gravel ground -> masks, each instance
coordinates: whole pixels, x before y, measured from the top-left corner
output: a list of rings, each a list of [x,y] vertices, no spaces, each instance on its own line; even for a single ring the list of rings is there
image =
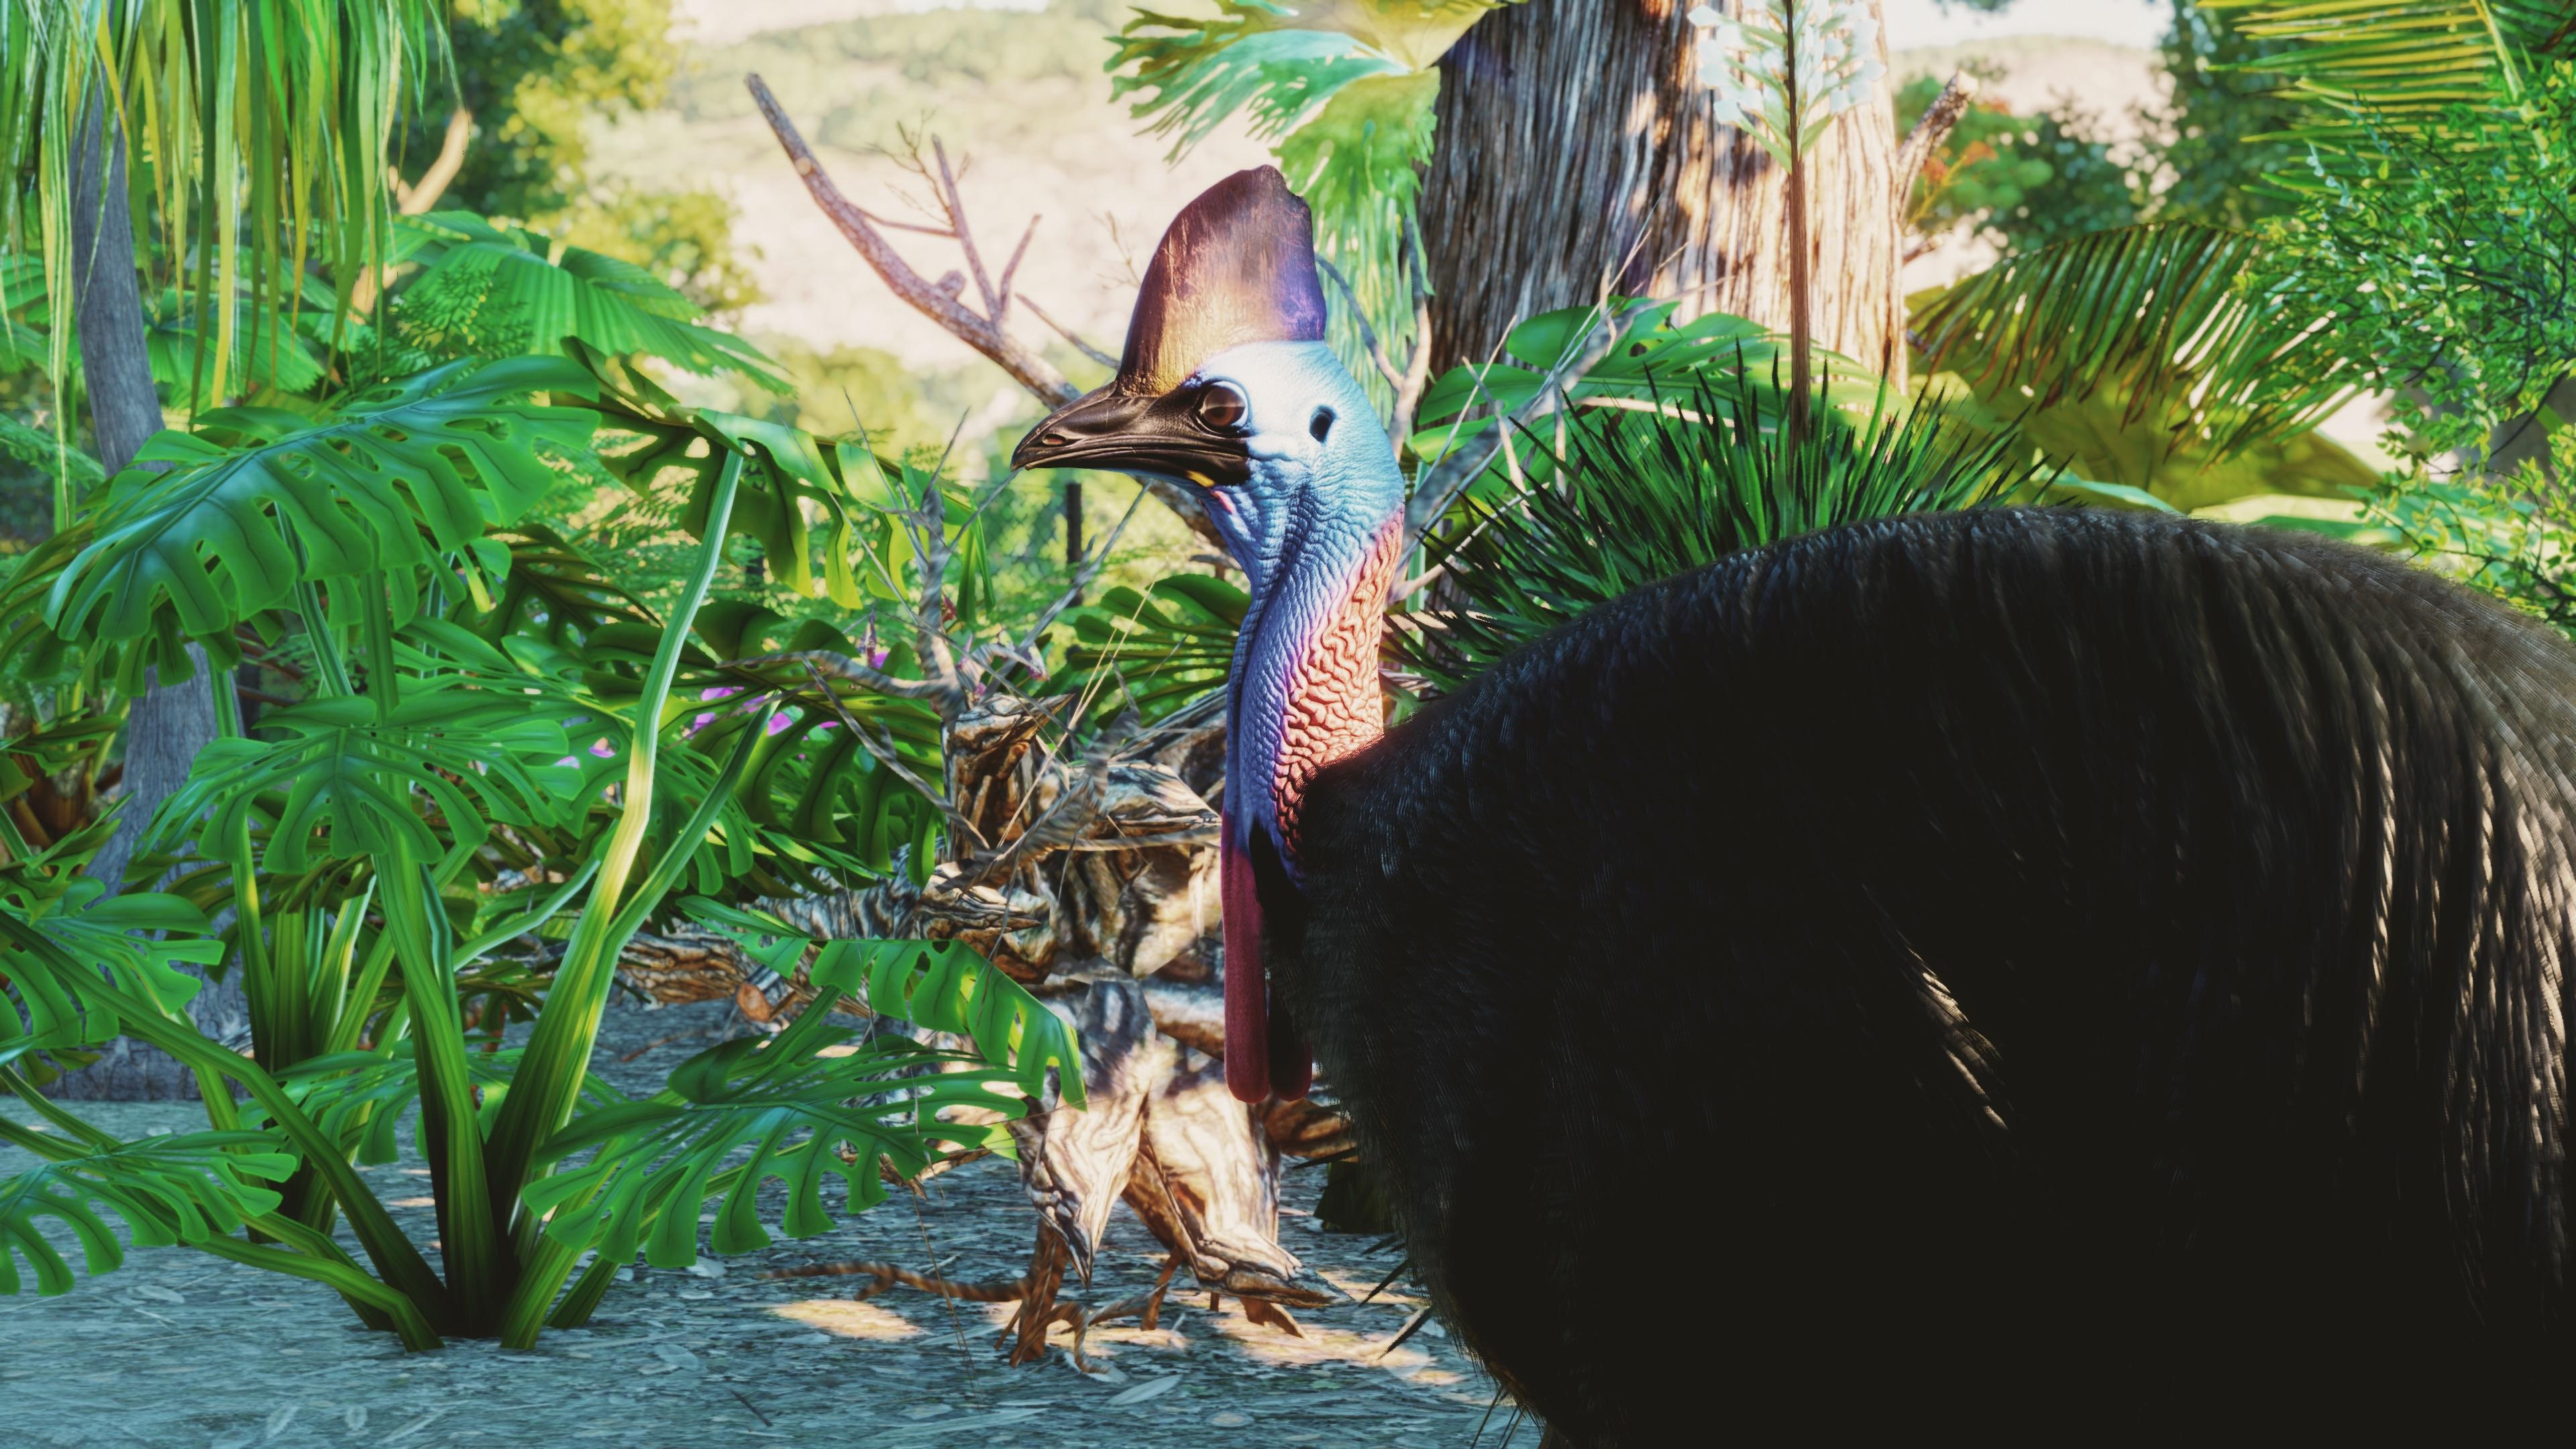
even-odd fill
[[[917,1207],[900,1196],[823,1236],[675,1273],[638,1266],[610,1292],[588,1330],[549,1333],[532,1353],[461,1341],[438,1353],[405,1354],[389,1336],[365,1333],[327,1290],[177,1248],[130,1252],[125,1267],[56,1299],[0,1298],[0,1445],[239,1449],[306,1446],[640,1445],[658,1449],[824,1439],[849,1449],[923,1449],[975,1445],[1169,1449],[1173,1446],[1468,1446],[1494,1390],[1433,1327],[1388,1353],[1385,1346],[1419,1301],[1393,1289],[1365,1307],[1355,1302],[1394,1265],[1365,1238],[1320,1232],[1310,1214],[1321,1173],[1289,1172],[1287,1245],[1348,1301],[1301,1315],[1302,1338],[1249,1324],[1233,1301],[1211,1314],[1205,1294],[1173,1294],[1158,1330],[1103,1327],[1086,1340],[1095,1375],[1079,1374],[1061,1348],[1029,1368],[1009,1369],[995,1339],[1011,1305],[953,1304],[902,1288],[861,1303],[847,1296],[859,1280],[759,1280],[763,1268],[858,1258],[941,1262],[960,1279],[1009,1279],[1025,1265],[1036,1226],[1008,1163],[987,1159],[934,1179]],[[611,1010],[598,1062],[620,1087],[649,1090],[674,1063],[715,1039],[729,1007]],[[1102,1303],[1151,1284],[1160,1251],[1121,1208],[1086,1300]],[[369,1171],[417,1242],[431,1239],[427,1171],[416,1159]],[[187,1104],[83,1104],[98,1125],[123,1137],[204,1125]],[[23,1154],[0,1148],[0,1177],[28,1166]],[[630,1063],[614,1059],[680,1033]],[[1495,1443],[1508,1408],[1484,1434]]]

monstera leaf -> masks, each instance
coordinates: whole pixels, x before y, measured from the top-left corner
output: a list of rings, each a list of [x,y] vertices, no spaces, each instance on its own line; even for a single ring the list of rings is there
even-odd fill
[[[124,1253],[104,1214],[123,1218],[138,1248],[199,1242],[238,1231],[247,1219],[273,1212],[283,1201],[278,1193],[251,1180],[283,1181],[297,1169],[297,1158],[275,1150],[276,1138],[255,1131],[205,1131],[147,1137],[133,1143],[87,1143],[35,1168],[0,1181],[0,1295],[16,1295],[25,1284],[16,1262],[23,1257],[34,1270],[38,1294],[46,1297],[68,1291],[73,1281],[69,1263],[40,1229],[39,1220],[50,1217],[69,1227],[83,1249],[86,1271],[93,1277],[121,1266]]]
[[[722,1196],[710,1239],[716,1253],[746,1252],[769,1243],[757,1199],[765,1179],[783,1179],[789,1193],[781,1226],[790,1237],[811,1237],[836,1225],[821,1196],[826,1177],[840,1177],[849,1211],[863,1210],[885,1198],[879,1162],[910,1178],[946,1147],[1010,1147],[1002,1127],[940,1121],[951,1107],[1016,1117],[1028,1099],[999,1090],[1003,1080],[1042,1081],[1050,1064],[1062,1072],[1068,1102],[1079,1105],[1079,1057],[1068,1028],[1007,977],[955,942],[829,942],[810,973],[818,998],[783,1034],[724,1043],[675,1069],[668,1088],[652,1100],[583,1113],[543,1145],[538,1160],[553,1163],[590,1150],[588,1161],[531,1184],[524,1199],[548,1218],[547,1236],[568,1249],[597,1248],[603,1262],[626,1262],[641,1242],[654,1266],[681,1267],[696,1260],[701,1205]],[[975,1040],[984,1056],[930,1049],[890,1033],[857,1034],[832,1020],[832,1006],[842,994],[863,995],[932,1029],[957,1031]]]
[[[125,1013],[153,1006],[168,1013],[180,1011],[203,984],[172,963],[186,961],[210,965],[222,960],[222,943],[207,938],[208,922],[197,908],[173,896],[136,892],[101,901],[101,883],[84,879],[50,900],[32,901],[19,890],[0,896],[0,973],[11,989],[0,997],[0,1060],[34,1049],[96,1045],[119,1035]]]
[[[298,581],[346,578],[385,570],[406,578],[414,567],[481,540],[487,524],[513,520],[554,483],[547,457],[584,447],[598,419],[590,410],[529,402],[531,391],[592,395],[597,384],[587,371],[562,360],[528,358],[488,364],[458,362],[359,394],[324,423],[267,409],[224,409],[200,415],[195,433],[163,432],[145,446],[137,462],[169,464],[163,473],[139,467],[118,475],[94,519],[95,535],[52,584],[44,620],[58,636],[131,641],[126,674],[138,685],[143,664],[186,666],[178,640],[195,639],[227,664],[238,660],[234,626],[286,601]]]
[[[295,874],[326,860],[380,854],[402,843],[412,860],[437,860],[453,845],[470,850],[487,838],[492,820],[517,826],[556,822],[564,813],[580,777],[554,763],[570,752],[563,728],[522,693],[477,687],[469,677],[418,679],[388,713],[359,695],[327,698],[269,711],[260,721],[269,739],[221,739],[207,746],[183,787],[158,814],[152,843],[166,848],[185,836],[210,853],[245,827],[253,811],[264,818],[268,840],[259,864],[266,871]],[[434,808],[449,839],[442,841],[422,806]]]
[[[389,1045],[374,1051],[336,1053],[308,1060],[278,1073],[283,1090],[342,1151],[364,1165],[383,1165],[400,1157],[399,1128],[418,1101],[421,1086],[417,1057],[408,1045]],[[481,1130],[488,1133],[521,1060],[524,1049],[512,1048],[494,1052],[474,1052],[467,1058]],[[585,1076],[580,1093],[587,1108],[597,1109],[626,1103],[625,1095],[593,1076]],[[260,1120],[265,1113],[255,1103],[243,1110],[246,1123]]]

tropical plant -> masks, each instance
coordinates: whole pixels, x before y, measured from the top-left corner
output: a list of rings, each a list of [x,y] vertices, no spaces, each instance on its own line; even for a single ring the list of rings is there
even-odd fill
[[[2093,232],[2125,226],[2139,219],[2142,179],[2116,159],[2098,121],[2067,101],[2033,115],[2015,115],[1999,103],[1979,100],[1963,111],[1955,127],[1933,147],[1913,185],[1902,223],[1915,237],[1908,256],[1931,249],[1944,236],[1969,226],[2010,253],[2026,251]],[[1925,73],[1905,83],[1896,94],[1896,113],[1901,131],[1909,129],[1930,111],[1943,88],[1943,78]]]
[[[2540,410],[2552,389],[2576,372],[2576,264],[2567,241],[2576,231],[2576,60],[2559,60],[2495,73],[2483,102],[2424,116],[2422,132],[2394,125],[2347,153],[2367,166],[2358,173],[2320,161],[2311,170],[2312,195],[2296,214],[2267,225],[2256,284],[2331,300],[2323,325],[2369,365],[2376,386],[2395,395],[2398,416],[2416,449],[2486,451],[2501,429]]]
[[[1471,491],[1451,529],[1426,543],[1425,559],[1444,579],[1430,607],[1402,614],[1393,649],[1406,666],[1438,689],[1451,689],[1505,655],[1596,605],[1720,557],[1835,525],[2034,498],[2054,480],[2010,431],[1973,427],[1935,396],[1904,402],[1882,381],[1858,407],[1845,389],[1818,389],[1808,432],[1794,435],[1784,422],[1778,383],[1740,365],[1702,367],[1660,376],[1646,408],[1592,411],[1551,436],[1527,434],[1524,454],[1547,465],[1523,470],[1519,486],[1490,500]]]
[[[579,1323],[635,1244],[693,1252],[699,1203],[789,1171],[791,1235],[828,1225],[817,1165],[850,1149],[854,1208],[876,1200],[879,1158],[910,1174],[950,1148],[1007,1145],[996,1127],[1076,1057],[1067,1029],[969,951],[820,942],[812,1020],[757,1048],[735,1048],[651,1103],[624,1103],[587,1076],[620,948],[679,889],[733,901],[857,884],[932,852],[945,819],[918,784],[937,770],[939,717],[904,694],[905,650],[871,693],[771,654],[866,652],[825,620],[764,618],[710,600],[728,541],[754,539],[790,591],[839,610],[948,591],[970,630],[986,606],[973,512],[934,476],[774,422],[681,407],[642,362],[768,378],[767,360],[635,269],[453,213],[404,222],[382,329],[357,322],[311,333],[316,368],[269,382],[264,406],[205,409],[81,502],[69,528],[17,561],[0,592],[14,666],[61,699],[91,699],[145,671],[258,660],[297,695],[248,728],[225,688],[223,730],[146,835],[174,893],[105,900],[71,872],[99,828],[42,843],[8,836],[0,936],[14,1012],[0,1014],[0,1084],[52,1123],[45,1167],[0,1189],[0,1240],[28,1254],[48,1292],[65,1281],[32,1237],[38,1214],[74,1219],[102,1272],[116,1260],[100,1212],[121,1212],[138,1241],[174,1242],[331,1283],[367,1321],[422,1347],[453,1333],[531,1342],[546,1323]],[[130,1152],[44,1098],[45,1076],[121,1034],[169,1051],[202,1081],[213,1133]],[[555,490],[596,485],[676,499],[675,520],[698,540],[673,595],[657,609],[530,513]],[[410,1118],[435,1175],[438,1272],[352,1170]],[[4,806],[94,753],[100,722],[64,712],[7,742]],[[178,1013],[199,984],[174,963],[228,964],[250,1001],[251,1056],[219,1047]],[[970,1047],[943,1051],[888,1035],[848,1050],[825,1020],[851,990]],[[468,1054],[465,1035],[532,1019],[524,1049]],[[329,1236],[344,1215],[364,1267]],[[556,1166],[600,1146],[565,1184]],[[371,382],[390,358],[421,369]],[[720,1237],[748,1242],[739,1208]]]

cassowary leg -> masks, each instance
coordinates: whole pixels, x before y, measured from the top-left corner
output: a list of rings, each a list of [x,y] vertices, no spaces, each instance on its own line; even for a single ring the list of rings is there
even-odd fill
[[[1057,1296],[1068,1257],[1063,1244],[1054,1232],[1041,1226],[1028,1274],[1023,1280],[1027,1288],[1019,1312],[1005,1329],[1014,1339],[1009,1361],[1016,1368],[1043,1357],[1047,1329],[1063,1315]]]
[[[1183,1261],[1181,1253],[1175,1252],[1167,1256],[1167,1260],[1147,1301],[1141,1317],[1141,1327],[1148,1332],[1158,1327],[1160,1307],[1179,1266]]]

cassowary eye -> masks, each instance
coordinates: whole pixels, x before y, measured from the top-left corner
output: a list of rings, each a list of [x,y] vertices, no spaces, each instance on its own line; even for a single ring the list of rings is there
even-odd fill
[[[1325,441],[1335,420],[1335,414],[1330,407],[1318,407],[1310,421],[1310,433],[1317,442]]]
[[[1249,409],[1248,399],[1240,389],[1229,383],[1219,381],[1210,383],[1202,388],[1196,406],[1196,416],[1201,423],[1218,432],[1232,432],[1240,429],[1248,417]]]

